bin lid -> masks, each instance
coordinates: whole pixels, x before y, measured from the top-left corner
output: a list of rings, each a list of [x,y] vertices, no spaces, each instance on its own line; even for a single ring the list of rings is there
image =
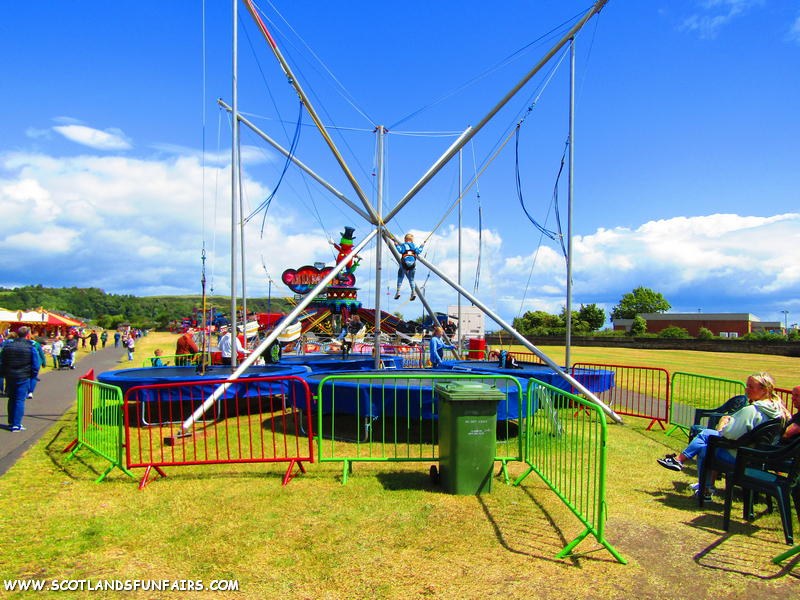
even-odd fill
[[[464,381],[455,381],[444,383],[438,383],[435,385],[436,393],[444,400],[454,401],[501,400],[505,398],[505,393],[496,387],[485,383],[466,380]]]

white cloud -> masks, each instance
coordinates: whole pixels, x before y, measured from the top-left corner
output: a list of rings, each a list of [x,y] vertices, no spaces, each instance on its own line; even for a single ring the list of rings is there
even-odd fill
[[[46,139],[50,139],[51,135],[51,129],[38,129],[33,127],[29,127],[26,131],[26,136],[35,139],[42,138]]]
[[[64,125],[54,127],[53,129],[68,139],[77,143],[101,150],[124,150],[132,147],[128,140],[126,140],[121,130],[112,128],[102,131],[81,125]]]
[[[0,285],[26,283],[101,288],[111,292],[141,295],[198,293],[202,265],[201,254],[205,242],[207,279],[220,295],[229,293],[230,247],[230,167],[206,164],[205,179],[199,156],[174,155],[167,158],[135,159],[122,156],[86,156],[60,158],[37,154],[8,154],[0,158]],[[650,221],[636,228],[604,228],[574,239],[573,303],[596,303],[608,311],[623,294],[642,284],[664,294],[676,310],[752,312],[764,319],[800,303],[800,213],[765,216],[721,214]],[[508,321],[524,310],[560,311],[566,296],[565,260],[559,248],[552,244],[520,253],[518,240],[505,240],[503,229],[483,231],[478,298]],[[262,238],[260,217],[246,228],[247,293],[254,296],[266,295],[270,287],[265,269],[276,283],[284,270],[320,261],[332,264],[334,256],[325,229],[292,200],[278,196],[268,214]],[[458,275],[458,230],[450,224],[435,232],[411,229],[418,243],[425,241],[424,256],[455,281]],[[432,305],[439,310],[458,301],[451,288],[420,265],[416,276]],[[463,229],[462,286],[472,292],[478,265],[478,231]],[[374,250],[369,245],[357,273],[361,301],[369,305],[374,297]],[[246,198],[264,198],[270,191],[245,169]],[[383,284],[394,290],[396,266],[387,251],[383,259]],[[412,319],[422,311],[419,302],[404,304],[399,311]],[[333,235],[342,230],[342,212],[327,221]],[[391,293],[382,307],[394,312],[407,297],[395,302]],[[272,285],[273,296],[288,293],[281,285]],[[357,228],[357,242],[367,233]]]
[[[800,15],[790,29],[789,34],[789,39],[800,42]]]
[[[701,12],[696,13],[684,19],[682,27],[687,30],[700,32],[701,37],[712,38],[716,36],[718,30],[736,18],[745,15],[751,7],[764,4],[764,0],[705,0],[700,3]]]

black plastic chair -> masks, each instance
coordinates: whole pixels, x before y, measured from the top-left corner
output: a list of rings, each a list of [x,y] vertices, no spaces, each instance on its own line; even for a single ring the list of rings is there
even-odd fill
[[[719,460],[716,456],[716,449],[739,450],[746,447],[752,447],[762,444],[772,445],[777,442],[784,430],[784,422],[780,417],[762,422],[748,433],[737,439],[728,439],[721,436],[709,437],[706,455],[698,478],[701,484],[698,496],[699,505],[702,509],[704,503],[703,484],[707,479],[707,473],[713,471],[726,474],[726,477],[733,472],[734,466],[729,463]]]
[[[727,483],[723,522],[723,530],[729,529],[733,487],[740,486],[744,493],[743,518],[748,521],[754,520],[753,505],[753,492],[759,492],[776,499],[781,517],[786,543],[791,546],[794,542],[792,526],[791,503],[793,499],[798,518],[800,519],[800,455],[800,437],[785,445],[775,446],[769,450],[750,448],[743,448],[738,451],[735,468]]]
[[[689,439],[692,439],[704,429],[716,429],[719,419],[723,416],[732,414],[748,405],[748,398],[744,395],[739,395],[731,398],[719,407],[712,409],[695,409],[694,424],[690,427],[689,434]],[[705,426],[701,424],[704,418],[709,420]]]

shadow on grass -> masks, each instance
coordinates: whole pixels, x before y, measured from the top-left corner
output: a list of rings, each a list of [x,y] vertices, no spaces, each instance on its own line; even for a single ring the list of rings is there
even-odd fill
[[[747,525],[743,527],[745,535],[738,531],[724,533],[720,538],[693,557],[695,563],[704,568],[753,577],[763,580],[775,580],[787,576],[800,580],[800,573],[793,572],[793,568],[800,562],[800,556],[782,567],[775,573],[776,566],[770,560],[788,547],[775,541],[765,548],[766,540],[755,536],[762,531],[756,527]]]

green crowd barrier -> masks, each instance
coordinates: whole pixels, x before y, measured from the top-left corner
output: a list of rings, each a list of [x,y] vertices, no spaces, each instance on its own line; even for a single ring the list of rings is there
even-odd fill
[[[154,363],[157,358],[161,359],[164,366],[195,366],[200,364],[203,356],[201,352],[197,354],[173,355],[163,355],[159,357],[154,357],[156,356],[146,358],[143,364],[143,367],[153,367]]]
[[[124,465],[124,435],[123,398],[120,388],[87,379],[80,379],[77,386],[77,437],[75,445],[65,460],[71,460],[81,448],[86,448],[98,456],[110,462],[110,465],[95,482],[100,483],[116,466],[132,478],[133,474]]]
[[[527,390],[527,411],[524,441],[525,458],[528,468],[513,484],[519,486],[531,472],[535,472],[585,527],[584,531],[557,554],[557,559],[573,554],[572,550],[590,534],[622,564],[628,564],[604,536],[607,508],[605,497],[606,473],[607,423],[604,412],[593,402],[530,378]]]
[[[696,410],[701,409],[707,410],[719,407],[732,397],[745,394],[745,386],[742,382],[733,380],[681,372],[672,373],[670,388],[670,412],[669,423],[672,427],[666,432],[667,437],[679,429],[688,435],[690,429],[693,424]]]
[[[502,462],[502,472],[506,482],[510,484],[507,463],[522,461],[522,439],[521,430],[523,411],[523,389],[516,379],[507,375],[445,374],[421,372],[407,373],[387,371],[387,374],[347,374],[326,376],[320,383],[315,396],[317,425],[318,462],[341,462],[343,467],[343,483],[346,484],[355,462],[425,462],[438,461],[438,401],[435,390],[435,383],[457,381],[475,381],[492,385],[505,392],[505,401],[500,401],[499,408],[501,415],[515,418],[498,420],[495,461]]]

